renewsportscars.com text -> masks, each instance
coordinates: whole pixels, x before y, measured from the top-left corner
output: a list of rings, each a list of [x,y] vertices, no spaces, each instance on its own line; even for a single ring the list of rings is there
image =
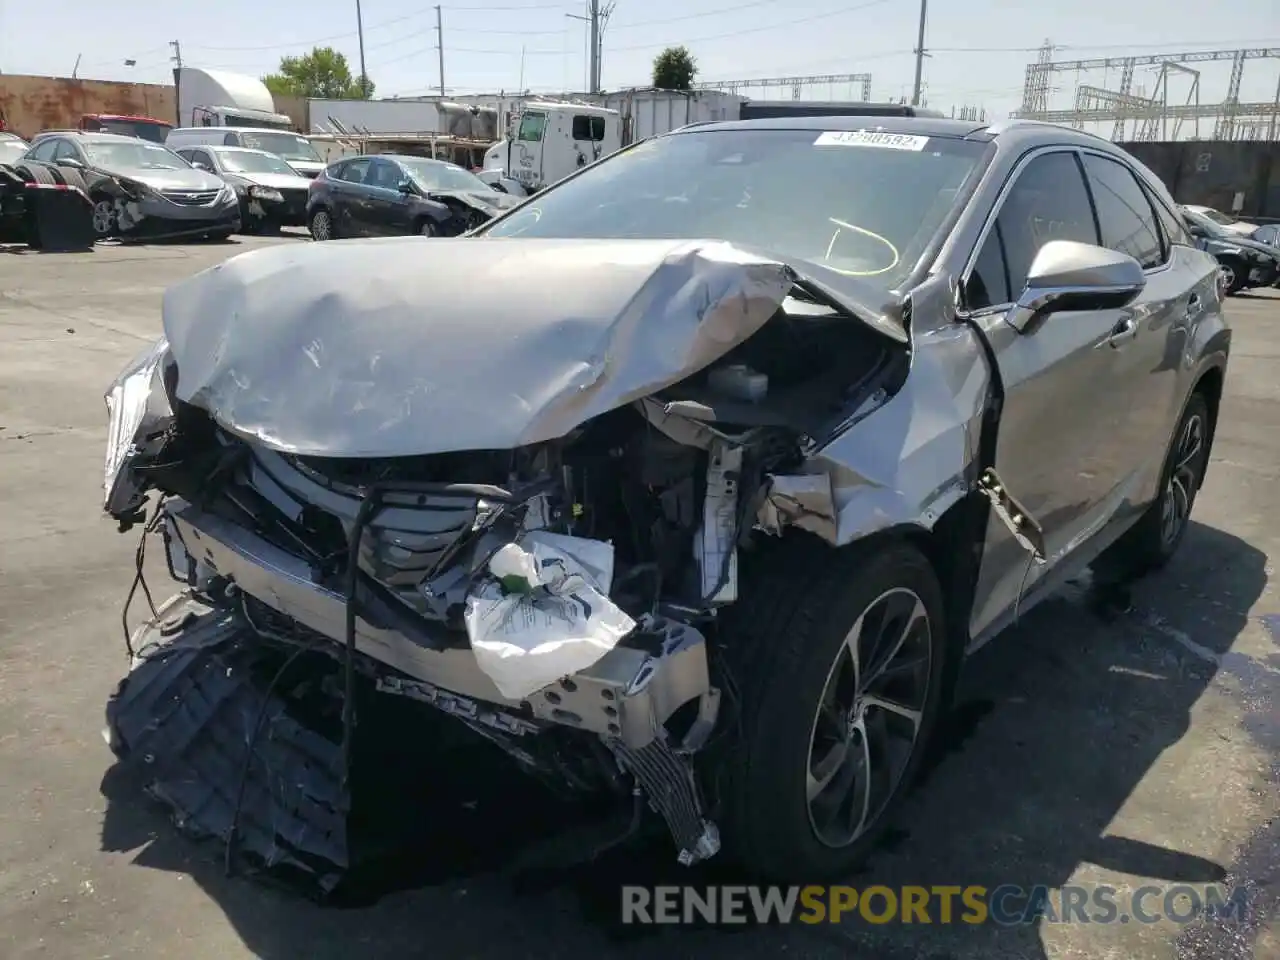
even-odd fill
[[[1219,885],[1181,885],[1143,886],[1130,891],[1104,885],[1063,887],[1002,885],[992,888],[976,885],[886,887],[819,886],[791,887],[729,886],[707,887],[622,887],[621,920],[629,924],[763,924],[864,922],[874,924],[906,923],[1023,925],[1035,923],[1155,923],[1166,921],[1182,924],[1201,918],[1243,922],[1248,914],[1247,892],[1241,887],[1229,892]]]

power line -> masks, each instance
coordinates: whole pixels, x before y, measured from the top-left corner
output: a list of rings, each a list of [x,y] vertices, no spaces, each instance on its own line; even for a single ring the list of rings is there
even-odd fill
[[[687,14],[682,16],[662,18],[611,25],[612,30],[637,28],[654,25],[663,25],[687,20],[728,13],[735,13],[751,8],[769,5],[777,5],[778,0],[750,0],[750,2]]]
[[[675,45],[688,46],[695,43],[701,43],[768,31],[775,31],[864,10],[891,2],[893,0],[871,0],[871,2],[845,7],[806,17],[793,19],[786,22],[741,29],[724,33],[705,36],[611,48],[612,53],[659,48]]]

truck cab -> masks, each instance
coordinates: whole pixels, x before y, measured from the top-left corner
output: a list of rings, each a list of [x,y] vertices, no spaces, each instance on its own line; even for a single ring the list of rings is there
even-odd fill
[[[178,72],[177,96],[179,127],[237,127],[278,130],[291,130],[294,124],[289,116],[276,112],[274,100],[266,86],[257,77],[183,66]]]
[[[508,135],[486,150],[483,167],[487,171],[502,171],[530,191],[536,191],[621,148],[621,123],[618,111],[593,105],[544,101],[534,101],[525,104],[519,113],[513,115],[509,123]]]

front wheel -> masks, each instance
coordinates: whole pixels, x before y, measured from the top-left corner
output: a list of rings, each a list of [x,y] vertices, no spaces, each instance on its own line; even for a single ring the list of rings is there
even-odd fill
[[[953,681],[941,588],[930,563],[913,545],[897,542],[853,547],[802,570],[791,563],[754,582],[745,602],[729,609],[722,628],[728,683],[737,693],[739,716],[736,738],[713,781],[719,786],[720,817],[727,849],[752,874],[781,883],[808,883],[847,875],[870,853],[916,773]]]
[[[1220,283],[1226,295],[1233,295],[1243,290],[1248,281],[1248,269],[1246,265],[1232,258],[1228,258],[1220,261],[1219,268]]]
[[[92,206],[92,224],[95,235],[98,239],[105,239],[114,235],[117,231],[118,224],[115,200],[105,195],[99,194],[91,198]]]
[[[312,212],[309,219],[308,228],[313,239],[317,241],[327,241],[335,238],[334,224],[331,215],[327,209],[319,208]]]

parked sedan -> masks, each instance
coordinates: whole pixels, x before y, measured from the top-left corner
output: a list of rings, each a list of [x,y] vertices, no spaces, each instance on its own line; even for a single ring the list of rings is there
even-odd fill
[[[493,189],[468,171],[450,162],[400,155],[350,157],[329,166],[312,182],[307,207],[308,226],[314,239],[326,240],[349,237],[417,234],[430,237],[457,236],[479,226],[497,214],[518,204],[519,199]]]
[[[161,532],[179,592],[133,640],[140,655],[108,706],[109,744],[188,829],[331,888],[358,856],[348,844],[349,764],[360,770],[364,721],[389,702],[379,744],[435,738],[439,715],[456,720],[562,791],[612,800],[621,815],[663,823],[682,864],[726,853],[759,875],[786,884],[844,877],[876,847],[946,717],[961,661],[1089,566],[1110,583],[1163,567],[1182,543],[1210,456],[1231,344],[1213,258],[1194,247],[1161,180],[1116,145],[1066,127],[902,117],[798,118],[691,125],[620,151],[555,184],[465,238],[290,246],[253,251],[198,274],[165,294],[162,337],[110,386],[105,508],[119,522]],[[253,716],[276,718],[259,738],[243,725]]]
[[[65,131],[38,137],[22,161],[60,168],[61,177],[69,184],[84,188],[93,202],[93,227],[98,237],[124,236],[133,238],[195,235],[223,239],[240,229],[240,208],[235,190],[213,173],[196,170],[185,160],[163,146],[136,138],[112,134]]]
[[[1247,289],[1272,285],[1280,278],[1280,250],[1253,239],[1247,235],[1230,230],[1203,213],[1200,208],[1185,206],[1181,208],[1188,230],[1199,247],[1215,257],[1219,264],[1222,285],[1226,293],[1234,294]]]
[[[13,164],[23,156],[30,147],[28,143],[14,134],[0,131],[0,164]]]
[[[306,204],[311,180],[298,173],[281,157],[261,150],[222,146],[203,146],[175,149],[176,153],[197,169],[217,174],[235,189],[240,202],[242,226],[246,230],[278,229],[281,225],[298,226],[306,224]]]
[[[1211,207],[1199,205],[1186,205],[1185,209],[1209,220],[1229,233],[1242,235],[1247,237],[1257,228],[1257,224],[1245,221]]]

